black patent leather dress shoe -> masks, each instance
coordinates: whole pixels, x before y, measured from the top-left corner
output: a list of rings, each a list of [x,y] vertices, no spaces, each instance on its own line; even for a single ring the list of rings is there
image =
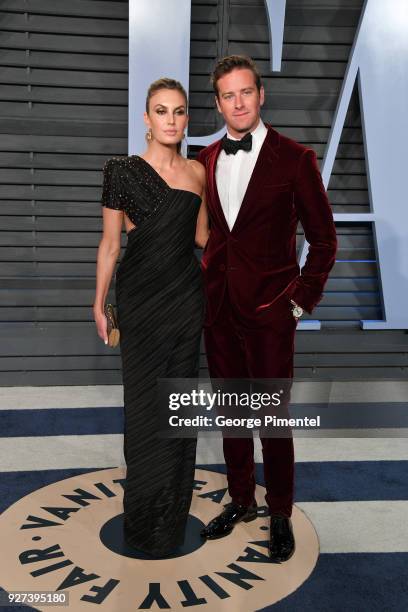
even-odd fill
[[[292,556],[295,550],[295,542],[292,527],[291,519],[280,516],[272,516],[271,519],[270,531],[269,554],[271,562],[280,563],[286,561]]]
[[[205,528],[201,530],[200,535],[207,539],[217,539],[229,535],[236,524],[242,521],[247,522],[251,521],[257,518],[257,505],[255,504],[248,507],[231,502],[226,504],[223,512],[209,522]]]

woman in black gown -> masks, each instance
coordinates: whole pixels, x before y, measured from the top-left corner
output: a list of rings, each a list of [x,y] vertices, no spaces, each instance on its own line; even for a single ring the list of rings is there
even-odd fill
[[[195,244],[203,247],[208,236],[204,192],[205,176],[203,167],[197,162],[183,158],[179,152],[188,118],[186,94],[179,82],[163,78],[150,86],[146,103],[145,121],[148,127],[148,148],[143,157],[137,155],[110,158],[105,164],[102,199],[104,222],[104,233],[98,252],[96,296],[94,310],[98,333],[106,342],[107,336],[103,307],[120,247],[121,225],[124,220],[127,234],[127,246],[116,273],[116,300],[121,349],[125,415],[124,452],[127,468],[124,490],[124,533],[126,542],[141,551],[157,556],[166,555],[182,543],[191,500],[195,465],[196,439],[166,438],[157,436],[157,378],[198,376],[200,339],[203,319],[203,291],[200,265],[194,253]]]

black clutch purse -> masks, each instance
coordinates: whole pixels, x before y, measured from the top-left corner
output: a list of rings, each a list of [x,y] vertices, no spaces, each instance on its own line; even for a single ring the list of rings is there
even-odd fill
[[[104,307],[104,313],[106,317],[107,321],[107,325],[108,341],[109,346],[113,348],[117,346],[119,342],[120,338],[120,332],[118,326],[117,319],[114,308],[112,304],[106,304]]]

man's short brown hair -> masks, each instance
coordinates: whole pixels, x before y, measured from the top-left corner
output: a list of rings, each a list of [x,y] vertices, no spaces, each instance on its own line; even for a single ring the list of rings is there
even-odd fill
[[[231,55],[225,57],[218,61],[211,76],[211,84],[218,99],[219,97],[219,93],[217,83],[220,78],[236,69],[248,69],[253,72],[257,89],[260,91],[262,84],[260,75],[257,67],[254,61],[249,56],[243,55]]]

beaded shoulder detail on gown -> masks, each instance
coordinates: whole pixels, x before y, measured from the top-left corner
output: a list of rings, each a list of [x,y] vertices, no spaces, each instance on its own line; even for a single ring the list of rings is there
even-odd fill
[[[139,226],[163,204],[172,190],[148,163],[137,155],[123,157],[112,157],[105,162],[103,169],[103,185],[101,201],[102,206],[118,210],[123,210],[134,225]]]

